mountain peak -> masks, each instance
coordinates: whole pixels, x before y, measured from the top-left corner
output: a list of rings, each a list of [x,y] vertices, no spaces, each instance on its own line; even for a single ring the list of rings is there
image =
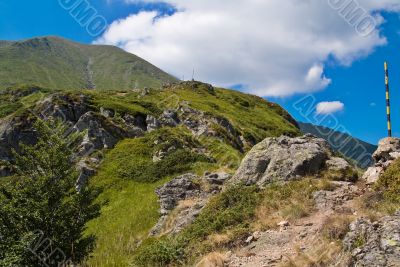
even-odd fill
[[[0,41],[0,56],[2,60],[0,64],[0,89],[19,84],[34,84],[53,89],[85,89],[89,88],[104,89],[126,90],[141,87],[150,87],[159,88],[162,84],[177,81],[177,79],[137,56],[124,51],[114,46],[109,46],[82,44],[56,36],[43,36],[17,41]]]

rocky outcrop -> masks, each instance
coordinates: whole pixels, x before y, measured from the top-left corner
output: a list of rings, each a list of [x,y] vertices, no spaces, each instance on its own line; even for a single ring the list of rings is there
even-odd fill
[[[373,158],[376,164],[368,169],[363,176],[363,178],[369,185],[373,184],[378,181],[379,177],[396,159],[400,158],[400,138],[385,138],[380,141],[377,151],[373,154]]]
[[[13,158],[12,149],[18,152],[20,151],[19,146],[20,143],[29,144],[34,144],[37,139],[37,135],[36,131],[32,127],[32,119],[25,115],[13,118],[12,119],[0,120],[0,160],[11,161]]]
[[[389,266],[400,266],[400,212],[398,212],[393,216],[388,216],[383,218],[376,222],[372,222],[362,218],[357,220],[350,225],[350,230],[343,241],[344,248],[351,253],[352,261],[350,266],[380,267]]]
[[[199,197],[201,193],[200,185],[195,183],[194,184],[194,179],[198,178],[195,174],[185,174],[184,175],[177,177],[156,190],[156,194],[159,196],[161,209],[160,210],[161,215],[167,214],[176,207],[179,201],[186,199],[192,198]]]
[[[310,135],[306,135],[302,137],[292,138],[284,136],[277,138],[267,138],[252,148],[252,150],[246,155],[239,168],[232,180],[235,183],[244,183],[247,185],[257,184],[262,186],[275,181],[290,181],[302,176],[316,174],[322,170],[325,166],[327,160],[331,157],[331,152],[325,140]]]
[[[196,218],[211,196],[221,191],[223,183],[231,177],[229,174],[221,172],[222,173],[209,173],[207,172],[201,177],[190,173],[179,176],[157,189],[155,193],[159,196],[160,210],[161,217],[156,225],[152,230],[150,235],[156,235],[164,232],[175,233],[179,232]],[[171,215],[174,210],[174,216]]]

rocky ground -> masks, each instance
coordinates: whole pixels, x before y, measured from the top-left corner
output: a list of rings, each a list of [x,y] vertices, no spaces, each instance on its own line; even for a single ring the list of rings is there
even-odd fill
[[[363,184],[356,184],[345,182],[335,182],[336,189],[332,191],[319,191],[314,194],[316,205],[315,212],[308,216],[291,223],[282,221],[277,229],[254,233],[251,240],[248,245],[235,251],[228,252],[226,261],[228,266],[250,266],[254,267],[273,266],[280,266],[284,263],[288,263],[290,259],[295,259],[296,255],[300,252],[311,255],[309,256],[314,258],[315,249],[323,243],[322,232],[324,228],[324,224],[328,219],[337,215],[352,215],[357,216],[357,211],[356,204],[358,199],[365,191]]]
[[[376,162],[365,174],[361,180],[355,183],[351,182],[332,182],[333,186],[331,191],[316,191],[313,196],[315,205],[314,212],[308,216],[290,223],[286,221],[279,223],[278,228],[262,232],[256,232],[248,238],[246,246],[229,252],[225,254],[225,266],[249,266],[253,267],[270,266],[303,266],[308,263],[300,260],[305,258],[310,262],[317,262],[332,253],[332,249],[336,250],[336,257],[334,266],[400,266],[400,209],[395,215],[378,218],[373,221],[366,218],[364,211],[360,207],[360,203],[366,193],[372,190],[369,186],[378,180],[375,173],[382,173],[393,161],[399,157],[400,139],[389,138],[381,141],[378,149],[373,156]],[[328,245],[324,236],[327,227],[323,225],[333,218],[342,218],[346,216],[353,221],[350,225],[347,233],[343,239],[341,248],[337,247],[332,243]]]
[[[243,246],[237,246],[220,254],[214,252],[200,262],[199,266],[227,266],[231,267],[246,266],[252,267],[275,266],[400,266],[400,211],[393,216],[381,217],[371,221],[360,203],[365,200],[365,195],[372,190],[371,181],[367,176],[357,181],[357,175],[350,171],[351,167],[347,161],[334,155],[325,141],[309,135],[295,138],[284,137],[276,138],[268,138],[258,144],[247,154],[237,172],[231,179],[226,174],[208,174],[203,177],[199,177],[189,174],[177,178],[157,190],[160,200],[162,217],[154,233],[160,233],[175,209],[174,220],[179,229],[192,222],[211,196],[221,190],[220,184],[244,183],[248,185],[257,185],[262,188],[273,182],[285,183],[292,180],[302,179],[307,176],[319,177],[323,174],[331,178],[326,189],[312,193],[314,208],[306,217],[280,222],[275,227],[265,231],[258,231],[248,236]],[[374,157],[377,163],[371,169],[389,165],[399,154],[400,148],[398,139],[387,139],[382,141]],[[201,188],[198,181],[206,181],[216,189],[211,193]],[[184,208],[176,208],[179,202],[193,200]],[[327,234],[335,237],[335,242],[326,238]],[[326,258],[331,262],[334,256],[334,264],[326,265]],[[178,232],[175,226],[170,233]]]

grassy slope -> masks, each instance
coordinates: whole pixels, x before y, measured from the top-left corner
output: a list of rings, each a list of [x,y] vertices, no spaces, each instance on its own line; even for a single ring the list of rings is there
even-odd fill
[[[228,143],[214,138],[195,138],[185,127],[156,131],[149,134],[142,138],[122,140],[114,149],[107,152],[101,167],[96,176],[91,179],[91,186],[102,187],[104,191],[99,198],[100,202],[109,201],[103,206],[101,216],[88,224],[87,232],[96,234],[97,240],[97,246],[88,262],[88,266],[127,266],[132,259],[134,250],[139,240],[146,236],[148,232],[158,219],[158,212],[159,206],[154,192],[155,188],[181,173],[192,172],[202,175],[205,170],[210,171],[222,169],[232,173],[238,166],[243,154]],[[98,109],[102,107],[116,111],[117,116],[124,113],[136,114],[140,113],[157,115],[167,108],[176,108],[185,101],[190,106],[213,116],[226,117],[241,134],[258,142],[268,136],[293,135],[300,134],[298,129],[286,119],[288,115],[282,108],[257,97],[225,89],[208,90],[206,85],[195,83],[197,87],[193,88],[191,84],[182,84],[160,90],[150,90],[149,94],[142,97],[138,91],[100,91],[94,90],[78,92],[90,96],[93,106]],[[202,161],[190,162],[186,164],[176,163],[173,158],[158,165],[153,164],[152,157],[154,151],[158,151],[159,147],[154,146],[154,141],[159,138],[165,143],[173,139],[186,142],[188,147],[202,147],[207,149],[216,161],[212,163]],[[20,106],[18,112],[29,106],[42,96],[51,93],[43,89],[43,93],[37,93],[19,98],[8,92],[2,96],[4,101],[0,103],[5,105],[9,102]],[[166,171],[172,169],[177,170],[173,173]],[[68,94],[77,94],[74,90]],[[180,160],[182,156],[174,155]]]
[[[55,37],[44,37],[31,39],[19,42],[0,42],[0,87],[6,87],[18,84],[36,84],[45,87],[59,89],[82,89],[88,87],[88,73],[87,68],[90,58],[92,63],[90,68],[93,72],[93,81],[97,89],[130,89],[136,86],[146,87],[158,87],[165,82],[176,81],[176,79],[135,55],[130,54],[118,48],[110,46],[95,46],[83,45],[59,38]]]
[[[173,178],[175,175],[169,175],[154,183],[140,183],[118,177],[118,171],[121,167],[129,170],[136,169],[142,160],[151,160],[151,153],[144,156],[142,152],[139,160],[136,151],[146,151],[151,142],[144,147],[137,144],[141,139],[121,141],[118,146],[107,154],[104,162],[98,174],[92,180],[94,185],[107,187],[106,191],[101,195],[100,199],[109,201],[108,205],[104,206],[101,216],[89,224],[88,232],[95,233],[98,239],[97,247],[88,263],[91,266],[126,266],[132,259],[133,252],[138,241],[145,236],[157,220],[159,208],[154,190],[158,186]],[[89,91],[95,105],[113,109],[120,113],[146,113],[150,110],[156,114],[167,108],[173,108],[183,101],[188,101],[190,106],[217,116],[223,116],[229,119],[236,128],[252,135],[259,141],[267,136],[278,136],[284,133],[294,135],[299,133],[297,129],[280,115],[284,112],[281,108],[256,97],[218,88],[214,95],[203,88],[194,89],[178,86],[167,90],[153,91],[138,101],[138,93],[130,92],[121,93]],[[186,172],[191,171],[202,175],[203,171],[223,168],[228,171],[234,171],[240,162],[243,155],[231,146],[212,138],[199,138],[198,142],[209,150],[217,162],[213,164],[209,163],[194,164]],[[177,133],[182,134],[185,130],[177,128]],[[158,134],[152,132],[153,136]]]
[[[127,266],[139,241],[145,238],[150,230],[155,224],[159,218],[157,197],[154,192],[156,188],[181,173],[192,172],[199,174],[206,170],[215,168],[215,164],[204,162],[194,162],[187,165],[182,163],[183,168],[175,173],[161,176],[158,181],[153,181],[154,177],[152,170],[154,166],[158,169],[164,167],[163,173],[168,173],[173,167],[158,165],[152,162],[152,153],[158,148],[154,146],[154,140],[162,137],[167,140],[179,139],[183,140],[188,133],[182,128],[156,131],[143,138],[132,139],[122,141],[113,150],[106,154],[105,160],[97,175],[92,180],[92,186],[100,187],[105,189],[98,201],[108,201],[108,204],[104,205],[100,217],[90,222],[88,226],[88,232],[97,235],[97,246],[91,258],[88,262],[88,266]],[[141,174],[141,182],[135,181],[137,177],[137,169]],[[173,165],[180,165],[176,161]]]
[[[216,89],[214,93],[207,91],[205,87],[201,85],[197,88],[193,89],[188,85],[177,85],[170,88],[162,90],[153,90],[147,95],[138,99],[138,94],[128,91],[122,94],[117,94],[114,92],[104,92],[91,91],[87,93],[92,95],[97,105],[116,110],[120,112],[140,112],[140,105],[148,104],[156,113],[168,108],[176,109],[182,102],[186,101],[190,107],[218,117],[223,117],[229,120],[237,130],[239,130],[246,139],[253,137],[256,141],[260,141],[269,136],[279,136],[283,134],[292,135],[299,135],[299,130],[285,118],[287,115],[286,111],[279,106],[256,96],[244,94],[236,91],[221,89]],[[140,104],[133,105],[140,102]]]

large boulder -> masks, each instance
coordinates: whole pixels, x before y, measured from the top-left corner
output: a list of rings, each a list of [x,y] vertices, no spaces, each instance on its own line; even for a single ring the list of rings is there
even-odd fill
[[[362,218],[357,220],[350,225],[350,231],[345,237],[343,241],[344,248],[351,253],[352,262],[350,266],[364,266],[368,267],[387,266],[400,266],[400,212],[398,212],[393,216],[388,216],[383,218],[376,222],[372,222]]]
[[[378,145],[378,149],[376,151],[373,155],[374,160],[378,163],[381,162],[385,162],[394,160],[400,157],[400,140],[399,138],[395,138],[389,137],[390,138],[385,138],[380,141]]]
[[[368,169],[363,176],[363,178],[369,185],[373,184],[377,182],[380,176],[396,159],[400,158],[400,138],[393,138],[391,137],[389,138],[382,139],[379,143],[377,151],[373,154],[373,158],[375,161],[375,165],[369,168]]]
[[[232,180],[235,183],[244,183],[247,185],[257,184],[262,186],[275,181],[288,181],[293,180],[301,176],[316,174],[322,170],[325,166],[326,160],[330,158],[331,152],[329,146],[325,140],[308,135],[301,137],[292,138],[285,136],[277,138],[267,138],[255,146],[251,150],[244,159]]]

